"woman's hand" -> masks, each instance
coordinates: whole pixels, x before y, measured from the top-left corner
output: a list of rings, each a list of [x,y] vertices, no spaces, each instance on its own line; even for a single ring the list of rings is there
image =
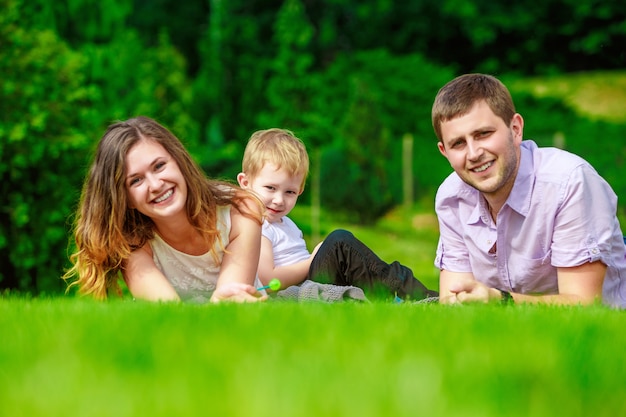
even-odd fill
[[[254,302],[265,301],[268,297],[267,295],[263,295],[253,286],[246,284],[235,282],[220,284],[214,292],[210,300],[212,302],[230,301],[231,302]]]

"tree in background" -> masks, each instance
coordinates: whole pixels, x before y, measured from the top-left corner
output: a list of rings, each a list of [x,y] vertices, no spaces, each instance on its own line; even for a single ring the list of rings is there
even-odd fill
[[[421,53],[430,61],[445,66],[453,66],[457,73],[471,72],[512,73],[531,75],[599,69],[622,69],[626,62],[626,52],[623,47],[626,43],[626,2],[609,2],[601,0],[545,0],[540,2],[529,0],[510,2],[487,0],[432,0],[406,1],[382,0],[365,2],[354,0],[328,0],[307,3],[307,11],[315,27],[323,31],[327,41],[320,45],[319,59],[332,59],[333,52],[365,50],[383,48],[395,55]]]
[[[325,207],[347,212],[360,221],[370,223],[402,200],[402,138],[407,132],[415,136],[414,152],[416,184],[420,192],[431,191],[432,186],[430,179],[438,170],[424,170],[425,166],[432,168],[436,166],[433,157],[437,157],[436,142],[429,123],[431,101],[439,87],[453,76],[451,70],[433,65],[418,54],[403,56],[392,55],[383,49],[341,55],[325,72],[322,84],[331,88],[319,90],[316,101],[324,107],[335,128],[329,135],[333,142],[321,166],[323,189],[322,200]]]
[[[0,16],[0,73],[4,74],[0,95],[0,182],[2,201],[0,209],[0,287],[36,292],[57,291],[65,286],[59,279],[67,260],[69,225],[79,194],[90,152],[107,125],[113,120],[143,114],[157,118],[183,138],[193,140],[197,135],[193,121],[186,111],[189,92],[184,71],[184,61],[163,35],[154,48],[144,48],[135,32],[125,30],[120,18],[127,15],[130,9],[118,8],[123,2],[102,3],[102,9],[95,13],[82,1],[73,1],[68,8],[66,18],[61,19],[56,3],[15,0],[1,0],[3,12]],[[69,30],[78,20],[83,24],[80,29]],[[59,30],[71,39],[61,39],[55,30]]]
[[[539,3],[525,0],[512,4],[489,1],[431,0],[410,1],[306,0],[77,0],[0,0],[0,70],[3,76],[0,94],[0,192],[0,288],[14,288],[36,292],[62,288],[59,278],[67,258],[68,221],[75,207],[90,152],[109,122],[142,114],[154,117],[176,132],[210,175],[232,179],[239,170],[245,141],[255,129],[277,126],[291,129],[306,141],[313,161],[311,182],[302,200],[367,223],[402,201],[401,168],[403,136],[413,136],[414,190],[418,199],[430,196],[450,169],[437,152],[430,122],[430,108],[437,89],[459,72],[481,71],[514,77],[578,70],[625,68],[626,2],[547,0]],[[551,144],[557,130],[567,149],[585,156],[611,183],[620,196],[624,192],[625,148],[617,138],[624,136],[624,125],[589,121],[548,100],[521,101],[517,104],[540,143]],[[311,193],[316,184],[324,184],[319,193]]]
[[[258,115],[267,105],[266,90],[271,64],[276,48],[272,39],[276,10],[281,2],[273,2],[279,5],[268,5],[262,1],[230,0],[211,0],[208,24],[198,36],[199,68],[197,75],[193,76],[193,101],[190,110],[194,118],[200,125],[199,143],[203,146],[193,150],[203,167],[213,175],[233,179],[241,168],[241,159],[247,138],[255,130],[259,129]]]
[[[83,168],[80,162],[89,130],[88,116],[94,93],[85,81],[86,61],[81,55],[72,50],[50,29],[28,28],[42,26],[28,19],[36,15],[20,14],[19,1],[3,0],[0,18],[0,72],[3,76],[0,98],[0,182],[2,201],[0,208],[0,287],[34,291],[55,291],[61,287],[60,272],[66,261],[67,234],[66,219],[78,196]]]

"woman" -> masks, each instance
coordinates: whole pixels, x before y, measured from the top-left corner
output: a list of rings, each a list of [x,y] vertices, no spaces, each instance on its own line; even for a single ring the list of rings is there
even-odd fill
[[[263,206],[252,194],[223,182],[209,180],[193,160],[180,141],[164,127],[148,117],[139,117],[112,124],[101,139],[92,166],[84,184],[75,223],[76,252],[71,257],[73,266],[63,277],[78,287],[80,293],[91,295],[98,299],[105,299],[111,289],[119,291],[117,283],[120,271],[132,295],[137,298],[156,301],[185,300],[198,302],[227,300],[236,301],[255,301],[267,299],[255,289],[260,247]]]

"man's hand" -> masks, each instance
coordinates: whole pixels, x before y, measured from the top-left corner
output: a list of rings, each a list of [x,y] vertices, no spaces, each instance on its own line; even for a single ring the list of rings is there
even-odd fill
[[[501,299],[501,294],[499,290],[487,286],[474,279],[473,274],[456,273],[452,273],[448,271],[442,271],[440,278],[440,302],[444,304],[469,303],[476,302],[486,303],[492,300],[497,300]]]
[[[449,289],[455,296],[454,298],[456,302],[464,303],[477,302],[487,303],[492,300],[501,298],[501,294],[499,290],[487,286],[473,279],[464,279],[464,280],[451,284]]]

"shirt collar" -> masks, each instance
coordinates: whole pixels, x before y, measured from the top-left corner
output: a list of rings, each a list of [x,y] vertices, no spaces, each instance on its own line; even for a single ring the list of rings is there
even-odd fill
[[[515,211],[524,216],[528,215],[530,208],[531,195],[534,184],[534,151],[538,146],[531,140],[522,141],[520,148],[520,165],[516,177],[514,185],[508,198],[505,204]]]
[[[524,140],[520,147],[520,164],[512,190],[503,207],[509,206],[513,210],[525,217],[528,215],[530,208],[530,200],[534,183],[534,166],[533,151],[538,147],[532,140]],[[485,200],[479,192],[478,195],[477,203],[468,219],[467,224],[475,224],[480,222],[489,225],[489,209]]]

